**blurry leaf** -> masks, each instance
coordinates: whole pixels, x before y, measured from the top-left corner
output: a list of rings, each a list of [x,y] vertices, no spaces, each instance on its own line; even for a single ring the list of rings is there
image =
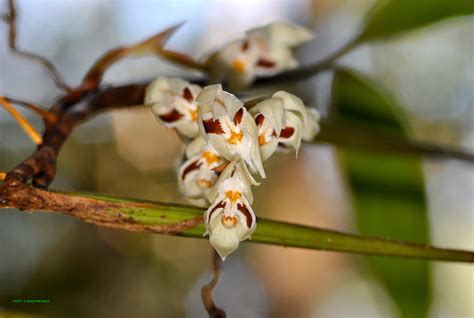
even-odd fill
[[[421,163],[419,158],[359,150],[340,149],[341,162],[351,188],[357,225],[361,234],[382,236],[425,244],[429,242],[429,230]],[[353,125],[366,126],[377,131],[397,135],[401,138],[408,138],[404,118],[400,107],[372,83],[358,75],[346,70],[341,69],[336,71],[333,84],[333,103],[331,111],[336,120],[344,121]],[[403,317],[426,317],[431,298],[430,289],[430,268],[427,262],[401,260],[378,257],[369,257],[368,261],[369,267],[386,288],[399,307]]]
[[[357,43],[371,41],[392,36],[434,23],[451,17],[474,14],[474,0],[379,0],[368,15],[366,20],[365,27],[355,41]]]

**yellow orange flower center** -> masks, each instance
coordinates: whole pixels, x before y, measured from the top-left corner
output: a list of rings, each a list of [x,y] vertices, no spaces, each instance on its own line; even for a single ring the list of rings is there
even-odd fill
[[[195,110],[190,111],[191,120],[193,121],[197,121],[198,115],[198,111],[197,109]]]
[[[230,137],[226,140],[231,144],[235,145],[240,142],[242,142],[241,141],[243,137],[243,133],[241,132],[236,133],[235,131],[231,130],[230,135]]]
[[[264,135],[262,134],[263,135],[259,135],[258,138],[259,145],[262,146],[266,144],[266,140]]]
[[[226,191],[225,194],[228,199],[230,199],[231,202],[235,202],[241,198],[241,192],[235,191]]]
[[[245,62],[241,59],[236,59],[232,61],[232,66],[235,71],[239,73],[244,73],[245,71],[246,66]]]
[[[217,155],[209,151],[204,151],[202,154],[202,158],[204,158],[209,165],[213,163],[218,162],[220,160],[220,156]]]

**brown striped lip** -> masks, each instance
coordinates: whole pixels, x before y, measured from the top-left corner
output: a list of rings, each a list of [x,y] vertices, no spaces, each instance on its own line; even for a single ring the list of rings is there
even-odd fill
[[[224,131],[219,121],[220,120],[214,120],[211,119],[207,120],[203,120],[203,124],[205,132],[207,133],[224,134]]]
[[[183,98],[184,98],[190,103],[194,101],[194,97],[191,90],[187,87],[185,87],[182,94]]]
[[[209,213],[207,220],[208,225],[209,224],[211,220],[212,216],[212,215],[216,210],[220,208],[224,209],[226,205],[226,202],[224,201],[220,201]]]
[[[252,225],[253,221],[252,215],[246,205],[238,203],[240,204],[237,205],[237,209],[245,216],[246,220],[247,227],[250,229]]]
[[[280,136],[278,137],[287,139],[294,135],[295,129],[292,127],[286,127],[280,131]]]
[[[263,123],[265,119],[264,115],[263,114],[259,114],[255,117],[255,121],[257,125],[257,126],[261,126]]]
[[[182,118],[184,116],[175,109],[174,109],[169,112],[170,113],[162,114],[158,115],[160,119],[164,121],[164,122],[171,123],[176,121]]]
[[[243,107],[242,109],[241,107],[235,114],[233,120],[234,124],[237,125],[241,123],[244,111]]]
[[[199,168],[202,164],[199,160],[195,160],[185,168],[182,174],[182,180],[184,180],[187,175],[191,172]]]
[[[263,68],[272,68],[276,66],[276,64],[275,62],[264,58],[260,58],[257,62],[256,65]]]

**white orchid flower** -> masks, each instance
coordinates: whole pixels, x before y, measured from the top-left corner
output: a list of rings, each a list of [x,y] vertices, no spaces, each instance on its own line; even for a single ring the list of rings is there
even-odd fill
[[[218,168],[226,162],[224,158],[202,137],[198,137],[186,146],[186,153],[188,160],[182,164],[178,172],[179,187],[181,191],[189,201],[198,206],[208,206],[209,202],[207,198],[211,190],[215,184],[221,171]]]
[[[293,54],[292,48],[301,44],[307,41],[312,37],[311,33],[307,29],[284,22],[275,22],[265,26],[249,30],[243,39],[233,41],[211,56],[208,60],[208,64],[211,70],[211,78],[217,82],[226,81],[233,89],[240,89],[246,87],[254,80],[256,76],[270,76],[285,70],[291,69],[297,67],[298,63]]]
[[[201,91],[201,87],[182,80],[177,78],[170,78],[160,77],[152,82],[146,89],[145,100],[145,104],[152,104],[151,108],[157,119],[161,123],[166,127],[175,128],[183,135],[192,138],[198,136],[198,128],[197,124],[198,110],[195,99]]]
[[[256,217],[251,206],[252,197],[249,180],[247,178],[245,168],[245,164],[241,162],[236,163],[232,162],[222,174],[217,185],[217,190],[210,197],[212,204],[205,213],[205,222],[211,245],[215,248],[223,260],[238,248],[240,242],[249,238],[256,228]]]
[[[283,91],[279,91],[274,94],[272,98],[264,100],[253,107],[250,111],[254,116],[258,131],[258,139],[261,150],[263,160],[268,159],[277,149],[277,145],[281,148],[293,147],[297,154],[302,140],[312,140],[319,131],[319,113],[315,110],[309,110],[298,97]]]
[[[257,138],[257,128],[254,119],[247,111],[240,100],[233,95],[222,90],[222,86],[219,84],[205,87],[197,98],[199,110],[199,125],[201,133],[217,151],[221,155],[229,161],[234,161],[243,160],[249,167],[252,172],[258,173],[265,179],[265,174]]]

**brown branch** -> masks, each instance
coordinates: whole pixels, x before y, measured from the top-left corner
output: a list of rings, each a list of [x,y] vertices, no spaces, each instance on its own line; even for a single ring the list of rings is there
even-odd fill
[[[37,54],[20,49],[17,45],[17,30],[16,26],[17,16],[17,11],[16,6],[14,0],[8,0],[8,7],[9,13],[1,18],[7,23],[8,29],[8,44],[11,50],[17,55],[37,62],[43,66],[47,71],[51,77],[53,81],[57,87],[68,92],[72,90],[65,82],[63,78],[59,72],[53,64],[47,59]]]
[[[202,287],[201,292],[201,297],[205,308],[211,318],[225,318],[226,314],[224,310],[216,306],[212,297],[212,292],[219,280],[221,273],[220,264],[221,266],[221,260],[217,252],[213,248],[212,253],[212,260],[211,262],[212,266],[213,278],[209,283]]]
[[[144,95],[144,85],[128,85],[115,88],[110,88],[100,92],[90,92],[82,97],[68,95],[63,98],[53,108],[58,105],[66,105],[70,106],[66,108],[57,107],[58,117],[56,124],[47,125],[43,135],[43,142],[37,148],[30,157],[18,165],[6,175],[5,183],[11,186],[15,187],[32,181],[35,186],[42,188],[46,188],[54,178],[56,167],[56,161],[62,146],[77,125],[88,118],[102,111],[115,107],[139,104],[143,101]],[[73,104],[69,101],[78,98],[81,102]]]
[[[156,208],[163,207],[156,203],[146,203],[109,201],[99,200],[82,196],[73,196],[51,191],[42,190],[29,185],[21,185],[14,187],[5,184],[0,186],[0,208],[14,208],[27,211],[35,211],[56,212],[76,217],[86,222],[101,226],[137,232],[150,232],[162,234],[176,234],[203,223],[203,218],[201,215],[180,222],[168,224],[141,224],[136,222],[124,213],[119,212],[125,209]]]

